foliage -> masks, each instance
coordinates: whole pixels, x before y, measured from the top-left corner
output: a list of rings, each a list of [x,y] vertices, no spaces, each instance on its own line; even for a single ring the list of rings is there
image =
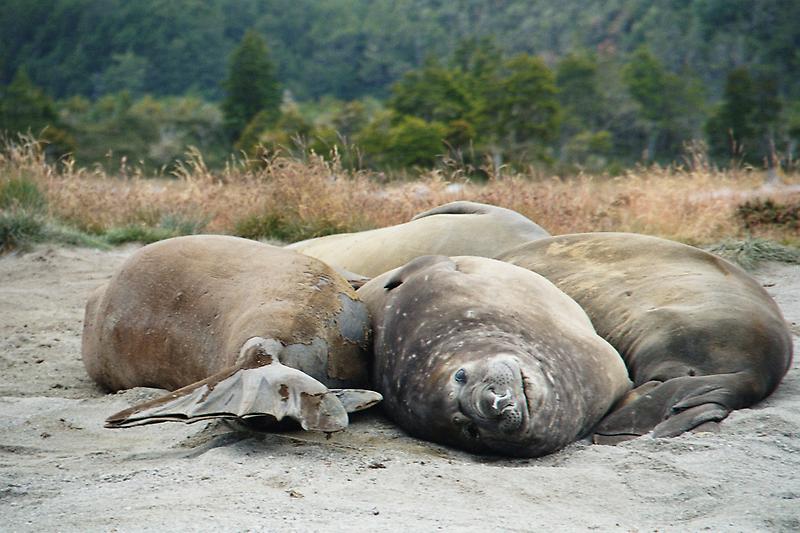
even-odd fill
[[[749,231],[760,226],[779,226],[800,232],[800,196],[787,198],[787,203],[776,202],[769,198],[747,201],[736,208],[736,215]]]
[[[67,226],[101,237],[127,227],[146,228],[157,231],[127,230],[125,239],[149,239],[198,232],[276,236],[291,240],[334,232],[355,231],[405,222],[417,213],[443,203],[463,199],[489,203],[516,210],[556,234],[592,231],[630,231],[656,235],[697,245],[732,237],[764,238],[800,246],[797,228],[774,224],[759,224],[747,229],[736,214],[742,194],[763,182],[763,173],[736,169],[724,171],[698,165],[692,172],[654,166],[640,168],[613,179],[586,176],[560,178],[508,170],[500,176],[488,169],[491,179],[482,184],[466,183],[462,169],[445,167],[431,171],[413,180],[379,185],[371,172],[345,170],[338,159],[327,160],[310,154],[302,160],[274,155],[257,167],[236,160],[219,173],[209,171],[198,152],[182,163],[174,179],[157,179],[107,174],[96,168],[90,171],[71,165],[55,165],[47,161],[35,144],[15,144],[0,150],[0,176],[31,179],[46,198],[47,212],[39,215],[48,227]],[[796,198],[778,189],[769,196],[776,205],[792,205]],[[799,183],[796,173],[784,177],[790,185]]]
[[[555,139],[559,118],[559,108],[553,74],[540,58],[522,54],[489,65],[485,60],[487,56],[468,42],[453,57],[449,68],[430,58],[421,69],[411,71],[393,86],[388,105],[394,113],[389,127],[377,128],[373,125],[370,135],[383,136],[386,140],[382,143],[372,140],[378,146],[366,148],[367,153],[374,154],[380,150],[391,151],[387,158],[395,165],[431,165],[435,154],[441,152],[441,140],[456,151],[477,143],[483,149],[498,153],[501,149],[521,161],[523,153],[528,152],[527,159],[539,159],[548,143]],[[407,155],[400,154],[398,148],[404,144],[408,147]],[[441,136],[437,142],[433,138],[433,132]],[[488,53],[492,53],[491,45],[487,43]]]
[[[683,142],[692,139],[697,125],[690,118],[697,115],[700,100],[699,95],[693,87],[693,79],[689,76],[681,76],[668,72],[660,61],[646,48],[639,48],[633,55],[622,71],[623,78],[631,95],[640,106],[640,115],[647,125],[648,135],[646,154],[646,160],[658,160],[662,153],[672,160],[679,153]]]
[[[710,140],[713,155],[719,158],[733,158],[758,164],[770,156],[774,146],[776,128],[782,105],[777,95],[774,80],[769,78],[761,79],[753,79],[747,67],[740,67],[729,72],[726,82],[724,95],[721,105],[708,121],[706,128]]]
[[[312,224],[301,224],[283,214],[269,211],[247,216],[237,222],[233,230],[233,235],[256,240],[270,239],[285,242],[293,242],[347,231],[333,221],[322,219],[315,220]]]
[[[729,239],[708,248],[709,251],[739,265],[746,270],[755,270],[761,262],[774,261],[800,265],[800,249],[780,244],[766,239],[756,238],[748,238],[744,240],[737,240]]]
[[[800,3],[792,0],[686,0],[605,2],[510,0],[499,3],[365,0],[201,0],[103,0],[7,0],[0,5],[0,90],[19,100],[6,110],[35,110],[10,129],[44,136],[51,158],[74,152],[80,164],[104,163],[109,167],[142,167],[146,173],[174,163],[190,145],[198,147],[215,169],[225,165],[234,142],[248,128],[238,147],[250,152],[261,138],[274,145],[294,144],[298,129],[306,130],[300,149],[351,154],[348,165],[357,168],[363,161],[351,144],[357,137],[364,139],[375,111],[366,98],[382,98],[395,113],[393,127],[407,115],[445,127],[444,142],[455,157],[476,168],[489,156],[498,164],[556,163],[565,174],[588,170],[600,173],[640,162],[668,164],[680,161],[684,144],[706,136],[715,162],[740,161],[760,166],[776,157],[792,165],[800,132],[800,55],[795,52],[800,35]],[[298,105],[306,125],[293,131],[278,130],[280,94],[276,81]],[[177,97],[198,101],[202,116],[194,125],[181,124],[171,107]],[[747,69],[752,83],[725,88],[738,69]],[[29,82],[45,91],[18,90],[20,67],[30,74]],[[555,69],[556,98],[547,89],[550,65]],[[354,102],[338,123],[334,117],[347,103]],[[63,100],[42,106],[44,93]],[[526,58],[527,65],[509,63],[517,56]],[[226,126],[211,116],[223,114]],[[364,162],[382,159],[371,154]]]
[[[414,166],[429,167],[433,165],[437,157],[445,152],[444,140],[448,132],[446,126],[439,122],[428,122],[418,117],[398,114],[391,112],[385,112],[376,116],[372,122],[366,126],[357,139],[358,144],[363,150],[368,163],[374,167],[399,169]]]
[[[11,177],[11,178],[0,180],[0,209],[5,210],[23,210],[31,212],[39,213],[44,211],[46,207],[46,198],[33,180],[19,177]]]
[[[37,242],[43,239],[45,233],[44,228],[44,223],[40,216],[21,210],[2,210],[0,213],[0,254],[6,253],[17,249],[24,250],[28,249],[32,243]]]
[[[225,126],[231,139],[237,139],[250,121],[260,112],[273,119],[278,116],[281,99],[277,81],[274,74],[274,68],[269,56],[266,41],[256,31],[250,30],[244,36],[238,47],[231,56],[227,76],[224,85],[226,96],[222,104],[222,110],[225,117]]]
[[[55,105],[52,99],[47,96],[42,89],[33,84],[25,69],[20,68],[9,85],[4,88],[0,88],[0,132],[4,131],[9,134],[26,133],[32,133],[48,144],[48,154],[57,157],[74,150],[74,139],[65,131],[57,114]]]
[[[392,88],[392,95],[387,105],[401,115],[415,116],[429,122],[436,121],[443,123],[466,119],[474,110],[473,96],[468,92],[465,81],[459,71],[443,67],[434,58],[429,58],[421,69],[408,71]]]
[[[222,115],[217,107],[194,97],[175,97],[158,99],[148,96],[135,100],[126,92],[105,96],[94,102],[78,97],[72,98],[63,103],[61,113],[64,123],[73,131],[77,146],[74,153],[77,163],[84,165],[101,162],[110,172],[132,166],[139,166],[142,172],[169,171],[181,159],[189,146],[195,146],[204,153],[213,166],[222,166],[228,152],[222,126]]]

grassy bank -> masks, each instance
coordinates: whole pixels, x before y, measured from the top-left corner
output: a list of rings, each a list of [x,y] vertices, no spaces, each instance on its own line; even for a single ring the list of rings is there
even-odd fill
[[[616,178],[580,176],[565,179],[529,174],[492,174],[484,185],[465,180],[458,169],[433,171],[409,181],[391,182],[366,172],[347,172],[337,163],[312,155],[304,160],[278,157],[259,162],[231,161],[223,171],[214,174],[207,169],[200,153],[192,152],[172,177],[146,178],[134,169],[124,168],[118,175],[109,175],[100,170],[79,168],[67,161],[55,164],[47,162],[35,141],[7,144],[0,155],[0,203],[4,248],[36,239],[112,244],[133,240],[148,242],[176,235],[206,232],[291,241],[343,231],[355,231],[404,222],[422,210],[454,200],[467,199],[511,208],[527,216],[555,234],[591,231],[627,231],[651,234],[702,246],[732,239],[761,238],[800,247],[798,216],[800,205],[800,175],[784,177],[780,187],[764,188],[764,173],[745,170],[638,168]]]

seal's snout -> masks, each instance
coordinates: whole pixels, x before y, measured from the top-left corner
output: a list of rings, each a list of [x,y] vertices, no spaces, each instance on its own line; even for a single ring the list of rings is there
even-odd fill
[[[486,418],[493,419],[497,422],[500,431],[507,434],[512,433],[518,430],[522,424],[523,420],[522,414],[519,405],[519,401],[525,401],[519,399],[512,389],[508,387],[499,390],[495,386],[491,385],[483,389],[480,400],[480,409]]]
[[[510,388],[504,387],[497,387],[494,385],[488,385],[481,391],[479,400],[480,406],[480,410],[489,417],[499,417],[506,409],[513,408],[516,403],[514,397]]]
[[[526,408],[526,400],[522,375],[517,361],[509,357],[498,357],[490,363],[482,380],[473,391],[473,398],[474,404],[487,429],[493,427],[506,434],[514,433],[522,427]]]

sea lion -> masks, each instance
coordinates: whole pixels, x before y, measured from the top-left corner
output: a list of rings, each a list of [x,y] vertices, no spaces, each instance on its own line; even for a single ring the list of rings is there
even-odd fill
[[[402,265],[415,258],[424,255],[468,255],[490,257],[512,247],[549,236],[548,232],[524,216],[511,210],[490,205],[464,201],[456,201],[432,209],[416,215],[410,222],[388,227],[354,233],[338,234],[297,242],[286,247],[319,259],[331,265],[371,278]]]
[[[595,441],[614,442],[653,432],[653,437],[674,436],[704,424],[721,421],[732,410],[750,406],[773,392],[790,365],[793,353],[790,332],[778,306],[756,280],[736,266],[719,257],[690,246],[650,236],[625,233],[590,233],[559,236],[527,244],[499,255],[498,259],[527,268],[544,276],[577,301],[586,310],[598,333],[613,345],[623,357],[636,387],[616,410],[609,414],[596,429]]]
[[[583,309],[543,277],[518,267],[487,258],[424,256],[372,280],[356,291],[372,315],[374,340],[373,385],[383,396],[386,414],[412,435],[474,452],[529,457],[551,453],[589,432],[614,403],[631,388],[627,373],[619,354],[595,332]]]
[[[367,311],[347,282],[322,262],[292,251],[236,237],[205,235],[169,239],[145,246],[128,258],[107,284],[95,290],[87,302],[82,340],[82,358],[89,376],[109,392],[139,386],[162,388],[175,391],[167,396],[126,410],[107,419],[107,427],[122,427],[172,420],[193,421],[216,417],[245,419],[261,426],[289,415],[306,428],[333,432],[347,426],[347,411],[367,407],[380,399],[376,392],[345,389],[331,392],[327,387],[362,387],[368,380],[366,354],[370,331]]]

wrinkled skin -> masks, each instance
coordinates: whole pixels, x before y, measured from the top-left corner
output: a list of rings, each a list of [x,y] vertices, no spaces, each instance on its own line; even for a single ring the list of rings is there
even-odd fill
[[[211,410],[208,395],[195,392],[202,387],[229,387],[224,406],[240,417],[252,415],[246,410],[255,405],[280,405],[281,397],[288,398],[285,387],[296,385],[295,396],[326,391],[326,387],[362,387],[368,382],[366,354],[370,329],[367,311],[347,282],[328,266],[312,258],[285,249],[234,237],[204,235],[169,239],[143,247],[134,253],[106,284],[95,291],[87,304],[82,342],[82,357],[88,373],[98,384],[111,391],[140,386],[180,390],[180,395],[198,398],[198,405],[181,406],[176,412],[147,405],[155,421],[206,416]],[[175,407],[178,395],[173,394],[158,401]],[[276,397],[272,403],[253,398],[257,393]],[[120,427],[131,422],[119,417],[111,417]],[[235,376],[237,372],[261,367],[260,371]]]
[[[505,250],[530,241],[547,237],[549,233],[529,219],[511,210],[494,206],[458,200],[416,215],[410,222],[363,232],[332,235],[294,243],[286,247],[319,259],[333,266],[371,278],[403,265],[415,258],[424,255],[467,255],[492,257]]]
[[[641,235],[617,233],[591,233],[559,236],[524,245],[497,256],[501,260],[530,269],[546,277],[585,308],[597,331],[622,354],[636,388],[596,429],[596,442],[616,442],[652,432],[654,436],[672,436],[725,418],[731,410],[749,406],[772,393],[790,366],[792,357],[791,335],[778,307],[758,282],[735,265],[704,251],[672,241]]]
[[[545,279],[526,270],[485,258],[424,256],[368,282],[357,293],[368,306],[373,320],[374,346],[373,386],[384,396],[384,410],[409,434],[474,452],[533,457],[555,451],[586,433],[631,386],[619,354],[597,335],[582,309]]]

